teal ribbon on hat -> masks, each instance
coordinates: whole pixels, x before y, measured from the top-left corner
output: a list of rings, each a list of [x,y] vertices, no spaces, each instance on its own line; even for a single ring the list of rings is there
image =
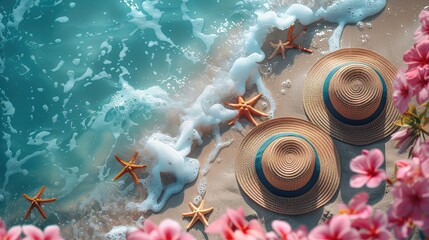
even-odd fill
[[[324,102],[330,113],[337,119],[343,123],[350,125],[356,125],[358,126],[367,124],[375,120],[381,113],[383,111],[387,101],[387,87],[384,79],[378,71],[378,70],[367,64],[359,62],[352,62],[348,63],[342,64],[332,69],[327,76],[324,83],[323,88],[323,96]],[[367,66],[374,70],[382,84],[382,95],[380,103],[378,107],[374,113],[368,117],[364,119],[359,120],[351,119],[345,117],[338,112],[337,112],[332,103],[329,97],[329,85],[331,80],[333,76],[340,68],[352,64],[359,64]]]
[[[285,197],[297,197],[302,195],[308,192],[314,186],[318,179],[320,174],[320,161],[317,152],[311,142],[303,136],[296,133],[288,132],[284,132],[286,133],[281,133],[274,135],[270,137],[263,143],[259,149],[256,154],[255,163],[255,169],[258,177],[260,181],[264,186],[267,189],[272,193],[278,196]],[[302,139],[306,141],[311,147],[314,153],[315,157],[315,166],[311,177],[307,184],[300,188],[295,190],[284,190],[277,188],[271,184],[265,176],[263,171],[262,164],[262,156],[266,148],[275,140],[282,137],[289,137],[287,136],[297,137]]]

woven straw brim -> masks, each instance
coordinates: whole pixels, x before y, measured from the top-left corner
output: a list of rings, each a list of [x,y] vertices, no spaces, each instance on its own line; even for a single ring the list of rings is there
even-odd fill
[[[244,192],[255,202],[259,205],[267,209],[280,214],[295,215],[307,213],[323,206],[334,196],[339,186],[341,170],[338,155],[332,140],[330,136],[314,124],[301,119],[286,117],[267,121],[254,128],[246,135],[241,144],[238,151],[235,164],[235,168],[237,181]],[[282,197],[272,193],[260,182],[255,169],[255,160],[256,154],[261,145],[270,137],[280,133],[295,133],[305,137],[313,146],[319,157],[320,163],[320,173],[318,178],[313,187],[308,191],[302,195],[297,197]],[[295,160],[299,161],[299,155]]]
[[[354,48],[346,48],[334,52],[327,55],[322,58],[311,68],[306,77],[303,92],[303,104],[305,112],[310,121],[322,128],[333,137],[339,140],[350,144],[359,145],[365,145],[373,143],[382,139],[392,134],[398,128],[394,124],[395,120],[399,119],[400,115],[393,105],[392,98],[392,86],[397,70],[387,59],[372,51],[364,49]],[[378,71],[384,79],[387,90],[386,104],[379,116],[369,123],[362,125],[350,125],[342,122],[332,115],[325,104],[323,97],[323,86],[326,79],[331,70],[343,64],[359,62],[367,65]],[[352,108],[348,110],[350,116],[356,116],[356,110]],[[363,108],[362,115],[366,114]],[[366,99],[369,101],[374,99]]]

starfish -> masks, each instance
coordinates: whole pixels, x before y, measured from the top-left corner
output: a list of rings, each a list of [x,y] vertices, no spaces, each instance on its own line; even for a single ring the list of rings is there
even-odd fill
[[[256,110],[253,106],[256,102],[262,95],[261,93],[247,101],[244,101],[244,100],[240,95],[237,99],[238,103],[237,104],[231,103],[224,103],[231,107],[238,110],[239,112],[236,117],[229,122],[229,125],[231,125],[242,116],[246,116],[248,120],[254,124],[256,126],[258,126],[258,124],[254,119],[252,115],[252,114],[260,116],[268,116],[268,115],[260,111]]]
[[[191,202],[189,202],[189,205],[192,211],[193,212],[182,213],[182,216],[185,217],[192,217],[192,219],[188,225],[187,228],[187,230],[191,228],[196,222],[198,220],[202,221],[206,227],[207,226],[209,225],[207,220],[205,216],[206,214],[211,213],[214,209],[213,207],[207,208],[209,209],[204,209],[205,200],[203,199],[198,207],[197,207]]]
[[[301,32],[294,36],[293,37],[293,33],[294,25],[293,25],[289,27],[287,40],[286,42],[282,42],[282,40],[279,40],[278,44],[273,44],[275,43],[270,42],[270,45],[275,49],[268,59],[270,60],[275,56],[278,54],[282,54],[282,59],[285,59],[285,55],[286,49],[295,48],[305,52],[312,53],[313,51],[309,49],[303,47],[295,43],[292,42],[301,35],[307,29],[302,30]]]
[[[140,165],[134,164],[134,162],[136,159],[138,155],[138,152],[136,152],[130,160],[129,162],[126,162],[116,155],[115,156],[116,160],[125,167],[112,179],[115,181],[118,179],[127,172],[129,172],[131,175],[133,179],[136,184],[139,184],[139,180],[135,172],[134,173],[134,169],[145,168],[148,166],[146,165]]]
[[[26,198],[29,202],[30,200],[31,204],[24,217],[24,220],[26,220],[30,214],[32,209],[35,207],[38,209],[44,219],[46,219],[46,215],[42,208],[41,209],[41,204],[44,203],[56,201],[56,198],[40,199],[42,198],[40,198],[44,191],[45,187],[44,185],[43,185],[37,194],[32,198],[27,195],[24,192],[23,197]]]

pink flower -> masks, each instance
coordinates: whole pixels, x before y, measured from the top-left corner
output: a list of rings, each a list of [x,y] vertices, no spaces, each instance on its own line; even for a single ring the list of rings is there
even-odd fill
[[[396,178],[401,181],[410,182],[411,182],[416,178],[420,177],[429,178],[429,160],[422,160],[418,157],[414,157],[410,160],[406,159],[407,160],[397,160],[395,164],[398,168],[396,174]]]
[[[407,72],[405,75],[408,82],[410,84],[414,87],[414,91],[416,95],[416,99],[419,104],[421,104],[425,102],[429,99],[429,61],[425,66],[421,67],[414,68],[413,70]]]
[[[46,227],[42,233],[42,230],[32,225],[25,225],[21,228],[26,236],[23,240],[63,240],[60,233],[60,229],[59,227],[55,225],[49,226]]]
[[[272,227],[275,233],[276,232],[278,236],[278,237],[272,232],[268,233],[267,236],[269,236],[269,239],[274,239],[289,240],[290,234],[291,236],[292,229],[289,223],[283,221],[275,220],[272,223]],[[273,234],[275,235],[271,235],[271,233]],[[276,237],[273,237],[274,236]]]
[[[19,226],[15,226],[9,229],[9,231],[6,230],[6,225],[3,220],[0,219],[0,239],[5,240],[20,240],[21,238],[21,227]]]
[[[387,215],[379,210],[377,210],[371,218],[367,219],[359,219],[355,220],[352,224],[353,227],[359,229],[359,231],[361,239],[382,240],[389,240],[390,238],[390,234],[387,228],[388,220]]]
[[[384,170],[379,169],[383,163],[384,159],[382,152],[378,149],[373,149],[369,151],[367,150],[362,150],[362,154],[352,159],[350,163],[350,167],[353,172],[358,173],[351,177],[350,182],[350,186],[355,188],[359,188],[365,185],[370,188],[374,188],[379,186],[383,180],[385,180],[387,176]]]
[[[409,218],[403,218],[399,217],[395,214],[394,209],[390,208],[388,211],[388,225],[389,229],[393,229],[393,232],[396,239],[406,239],[410,236],[414,229],[413,228],[412,220]]]
[[[187,233],[182,231],[180,225],[176,221],[169,219],[165,219],[158,226],[150,221],[145,219],[143,226],[139,227],[138,229],[127,234],[127,240],[194,240],[195,238],[191,236],[191,235]]]
[[[290,240],[307,240],[307,237],[308,233],[307,229],[303,224],[296,229],[291,232],[291,236]]]
[[[397,182],[394,186],[392,190],[392,194],[394,198],[394,202],[392,206],[392,210],[394,214],[401,218],[411,218],[416,225],[420,227],[422,226],[421,224],[425,216],[429,215],[429,179],[423,178],[419,178],[411,183]]]
[[[307,231],[306,227],[302,225],[293,231],[291,227],[288,222],[277,220],[276,220],[272,222],[272,227],[274,231],[275,232],[270,232],[266,235],[268,240],[307,240]]]
[[[425,10],[423,10],[419,15],[419,19],[421,24],[416,31],[414,35],[414,39],[416,43],[426,40],[429,40],[429,11]]]
[[[399,148],[399,153],[401,153],[403,152],[414,143],[417,138],[417,135],[416,135],[414,130],[410,128],[405,128],[393,134],[391,140],[397,141],[394,146],[396,147],[394,148]]]
[[[394,78],[393,87],[394,88],[393,95],[393,102],[395,107],[402,113],[403,113],[408,110],[408,105],[410,101],[413,96],[413,90],[409,84],[408,83],[403,70],[402,70],[400,71],[399,71],[395,79]]]
[[[413,48],[412,48],[406,52],[405,53],[403,57],[404,62],[408,65],[408,70],[406,71],[411,71],[418,67],[423,67],[428,64],[429,64],[429,40],[425,40],[415,44]]]
[[[326,224],[320,225],[316,227],[310,232],[309,237],[310,240],[339,240],[360,239],[359,234],[356,230],[351,227],[350,220],[347,215],[336,215]]]
[[[244,212],[242,208],[238,208],[237,210],[227,209],[227,213],[218,219],[213,222],[207,227],[206,232],[211,233],[219,234],[225,239],[265,239],[266,235],[264,230],[260,223],[255,219],[248,222],[245,219]]]
[[[366,219],[371,215],[372,211],[372,207],[368,205],[367,204],[369,195],[365,192],[362,192],[357,194],[349,201],[348,206],[346,204],[342,203],[339,204],[339,213],[342,214],[347,214],[351,220],[354,220],[359,218]]]

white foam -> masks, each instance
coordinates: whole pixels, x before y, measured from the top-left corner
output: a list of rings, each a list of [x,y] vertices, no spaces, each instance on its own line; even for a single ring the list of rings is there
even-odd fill
[[[127,14],[130,18],[129,22],[137,26],[140,30],[144,31],[146,29],[152,29],[155,33],[158,40],[169,43],[171,47],[180,50],[184,56],[194,64],[201,61],[191,50],[178,46],[169,38],[163,33],[159,21],[163,13],[163,12],[156,8],[155,9],[155,5],[160,1],[156,0],[152,1],[145,1],[141,4],[144,11],[147,15],[140,11],[135,7],[131,7],[131,12]]]
[[[206,34],[202,33],[202,30],[204,26],[204,20],[203,18],[199,18],[193,19],[187,14],[189,11],[186,5],[187,1],[189,0],[182,0],[181,8],[182,14],[182,19],[186,21],[190,21],[192,28],[193,34],[196,38],[197,37],[203,41],[206,47],[206,54],[208,53],[215,40],[217,36],[218,35],[212,34]]]
[[[128,48],[126,44],[125,45],[125,41],[128,39],[122,39],[121,43],[122,47],[122,48],[119,54],[119,60],[117,61],[123,61],[123,60],[126,56],[127,51],[128,53]]]
[[[2,115],[7,116],[11,116],[15,114],[15,108],[12,103],[12,102],[9,101],[9,98],[7,98],[4,91],[2,91],[2,95],[3,95],[1,99],[0,103],[2,106],[2,111],[3,111]]]
[[[34,5],[34,0],[20,0],[19,4],[14,8],[11,14],[12,18],[13,19],[10,19],[7,25],[15,28],[18,29],[19,24],[23,19],[24,14],[31,9]]]
[[[71,70],[67,72],[67,73],[69,80],[64,84],[62,84],[64,88],[64,93],[66,93],[70,91],[74,86],[76,82],[92,77],[93,72],[91,68],[88,67],[84,73],[79,77],[78,78],[74,78],[74,71]]]
[[[105,55],[107,53],[107,54],[111,52],[112,50],[112,44],[111,46],[108,42],[108,39],[107,39],[100,44],[100,48],[102,51],[102,55]],[[106,52],[102,50],[105,49],[108,51]]]
[[[74,132],[72,136],[72,137],[69,142],[66,146],[70,147],[69,148],[68,152],[69,151],[71,151],[77,147],[76,140],[76,138],[78,134],[77,132]]]
[[[128,227],[126,226],[114,226],[106,235],[105,237],[109,240],[125,240],[126,238],[126,234],[128,230]]]
[[[147,150],[157,159],[157,163],[151,168],[149,176],[145,179],[143,179],[142,184],[147,188],[147,198],[141,203],[127,203],[127,209],[137,209],[144,212],[151,210],[158,213],[164,206],[168,199],[173,195],[181,192],[186,184],[195,180],[198,174],[199,162],[195,159],[181,156],[177,154],[173,146],[169,145],[164,142],[158,140],[154,134],[146,143],[144,148]],[[176,181],[165,186],[163,186],[160,173],[170,173],[174,175]]]
[[[56,165],[58,169],[60,172],[60,177],[63,181],[63,186],[61,190],[59,192],[62,194],[58,195],[57,199],[61,199],[67,196],[72,193],[72,192],[85,178],[89,176],[89,174],[87,173],[79,175],[79,169],[78,167],[74,167],[65,169],[65,170],[60,167]]]
[[[331,22],[337,23],[339,24],[337,28],[329,40],[329,48],[331,52],[340,48],[340,40],[343,30],[344,26],[347,24],[353,24],[357,23],[370,16],[374,15],[383,10],[386,4],[386,0],[345,0],[341,1],[336,1],[332,4],[331,4],[326,8],[321,7],[316,13],[317,16]]]
[[[69,17],[65,16],[62,16],[57,18],[56,17],[55,22],[62,23],[67,23],[69,21]]]
[[[160,1],[157,0],[153,1],[145,1],[141,4],[145,12],[148,13],[152,20],[148,20],[146,15],[143,12],[136,9],[131,9],[131,12],[127,15],[132,18],[128,22],[135,24],[139,29],[143,30],[148,29],[152,29],[155,33],[157,38],[161,41],[167,42],[174,46],[175,45],[170,38],[169,38],[163,33],[159,24],[160,17],[162,16],[162,12],[154,7]]]
[[[58,120],[58,114],[55,114],[52,118],[52,123],[56,123]]]
[[[60,62],[58,62],[57,66],[50,71],[55,72],[57,71],[63,66],[64,62],[63,60],[60,60]]]
[[[101,72],[95,75],[90,79],[93,81],[100,80],[106,78],[110,79],[111,78],[111,74],[110,74],[105,71],[101,71]]]
[[[11,135],[4,132],[3,133],[3,138],[6,142],[7,149],[5,152],[5,156],[8,158],[6,162],[6,171],[4,175],[5,178],[2,189],[4,191],[9,182],[10,176],[21,173],[22,175],[25,171],[25,169],[20,168],[31,159],[37,156],[42,155],[46,153],[46,150],[38,151],[36,151],[20,159],[17,158],[19,158],[21,154],[21,150],[19,148],[15,153],[15,157],[14,155],[11,148],[12,145],[11,140]]]
[[[72,60],[72,63],[75,65],[79,65],[81,60],[80,58],[76,58]]]

